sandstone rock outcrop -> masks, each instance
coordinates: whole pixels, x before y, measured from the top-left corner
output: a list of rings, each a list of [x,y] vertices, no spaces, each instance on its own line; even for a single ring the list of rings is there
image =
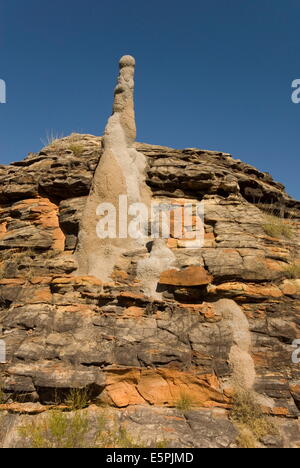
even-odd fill
[[[239,384],[254,391],[264,411],[274,416],[282,433],[276,446],[299,446],[300,366],[292,362],[293,341],[300,338],[300,288],[299,284],[300,204],[287,195],[283,187],[268,175],[226,154],[196,149],[179,150],[135,142],[135,127],[133,111],[133,60],[125,57],[121,62],[121,74],[115,97],[114,111],[103,137],[75,134],[57,141],[19,162],[0,168],[0,338],[6,342],[7,362],[0,365],[0,378],[4,393],[2,426],[0,430],[0,445],[9,446],[18,445],[17,427],[31,414],[42,412],[74,388],[87,388],[94,404],[111,406],[110,411],[133,431],[138,430],[146,440],[168,439],[171,446],[204,447],[236,447],[237,430],[228,417],[232,402],[233,385]],[[196,200],[204,202],[204,244],[202,248],[186,249],[182,240],[174,237],[150,245],[112,241],[108,246],[96,237],[95,208],[102,201],[113,202],[118,194],[127,194],[132,201],[162,200],[168,203]],[[280,217],[286,235],[272,235],[266,227],[269,210]],[[191,395],[193,408],[183,413],[175,408],[182,395]],[[103,182],[111,171],[119,176],[114,189]],[[134,174],[132,184],[127,185],[127,168]],[[97,258],[92,257],[97,244]],[[141,188],[140,194],[134,184]]]

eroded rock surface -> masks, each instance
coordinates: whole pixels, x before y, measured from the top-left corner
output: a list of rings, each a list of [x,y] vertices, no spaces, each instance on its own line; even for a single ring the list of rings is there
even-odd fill
[[[149,441],[161,438],[161,431],[173,446],[200,447],[235,447],[236,429],[228,418],[235,382],[254,391],[265,411],[277,418],[281,430],[281,440],[265,440],[264,445],[299,446],[300,366],[292,363],[293,341],[300,338],[300,282],[299,277],[300,203],[289,197],[282,186],[267,175],[227,154],[195,149],[178,150],[135,142],[131,75],[133,64],[125,61],[121,68],[120,82],[117,89],[113,115],[104,138],[77,134],[53,142],[37,154],[30,154],[24,161],[0,167],[0,335],[7,347],[7,364],[0,364],[0,376],[4,392],[4,421],[0,429],[2,446],[19,445],[16,428],[20,421],[46,409],[73,388],[87,388],[95,404],[108,405],[118,418]],[[112,161],[118,161],[119,142],[115,131],[121,127],[125,156],[143,155],[143,189],[151,199],[180,204],[190,200],[203,201],[205,238],[203,248],[186,249],[182,240],[174,237],[154,245],[114,245],[118,250],[105,252],[113,261],[106,263],[104,276],[100,278],[104,244],[99,247],[94,269],[81,263],[82,242],[96,249],[88,226],[95,204],[107,198],[106,188],[101,183]],[[281,217],[286,235],[266,233],[266,213],[270,210]],[[182,395],[191,395],[195,409],[182,416],[175,408]],[[133,193],[124,186],[131,199]]]

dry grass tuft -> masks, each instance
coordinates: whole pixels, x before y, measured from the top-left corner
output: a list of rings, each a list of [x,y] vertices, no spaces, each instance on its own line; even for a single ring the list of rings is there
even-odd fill
[[[254,393],[249,390],[238,389],[233,399],[233,406],[231,412],[231,418],[233,422],[235,422],[240,432],[240,434],[237,442],[241,448],[255,448],[259,441],[260,440],[267,435],[278,435],[278,430],[272,420],[263,413],[260,406],[256,402]],[[247,447],[246,445],[251,445],[251,447]]]
[[[77,157],[81,156],[83,153],[85,148],[84,147],[82,144],[76,144],[74,143],[67,146],[67,149],[73,152],[73,154]]]
[[[276,238],[281,238],[292,239],[294,235],[294,232],[292,226],[288,224],[287,223],[285,219],[281,218],[271,214],[266,214],[265,219],[263,224],[263,228],[266,234],[271,237]]]
[[[290,265],[286,268],[286,276],[291,279],[300,279],[300,264],[294,263]]]
[[[86,408],[89,404],[90,403],[90,399],[89,390],[86,388],[81,389],[75,388],[71,389],[65,401],[66,405],[70,407],[71,410],[78,410]]]
[[[182,394],[181,392],[180,398],[177,400],[175,405],[178,410],[183,411],[187,411],[191,410],[194,405],[195,404],[193,400],[188,394],[183,392]]]

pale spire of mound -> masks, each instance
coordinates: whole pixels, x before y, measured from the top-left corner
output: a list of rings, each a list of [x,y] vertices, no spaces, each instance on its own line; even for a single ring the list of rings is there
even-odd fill
[[[130,56],[123,56],[119,63],[120,70],[117,84],[114,94],[113,112],[106,125],[103,142],[104,150],[95,174],[91,191],[88,198],[80,225],[79,238],[76,254],[79,268],[76,274],[96,276],[103,281],[110,281],[115,268],[119,270],[127,271],[131,264],[131,258],[123,255],[127,252],[143,248],[147,256],[146,244],[148,239],[135,240],[128,237],[102,238],[97,237],[98,208],[101,203],[109,203],[118,210],[120,196],[125,196],[129,204],[142,204],[150,209],[151,201],[151,191],[146,183],[146,172],[147,164],[146,157],[135,149],[136,130],[134,106],[134,83],[135,59]],[[145,294],[155,297],[157,296],[156,289],[161,273],[174,263],[175,257],[164,241],[159,239],[154,241],[154,246],[150,256],[138,262],[137,267],[137,277]],[[125,213],[128,223],[132,217]]]
[[[118,82],[114,92],[113,112],[112,117],[116,117],[109,119],[105,130],[104,139],[104,146],[110,145],[111,139],[111,134],[115,141],[116,136],[111,127],[112,127],[117,119],[122,128],[127,147],[131,147],[136,139],[136,129],[134,105],[134,85],[135,59],[131,56],[127,55],[120,58],[119,65],[120,70],[119,73]]]
[[[81,219],[78,245],[75,253],[79,265],[78,274],[93,275],[104,281],[108,281],[115,267],[121,264],[124,269],[124,260],[122,256],[127,250],[133,250],[141,247],[141,243],[131,238],[119,238],[107,239],[99,238],[97,234],[97,225],[99,218],[96,211],[101,203],[109,203],[118,211],[120,196],[127,196],[128,204],[137,203],[143,203],[149,206],[151,201],[151,192],[145,181],[147,162],[145,156],[135,149],[136,130],[134,106],[134,83],[135,61],[133,57],[126,55],[121,58],[119,64],[119,73],[117,85],[114,93],[113,112],[106,125],[103,141],[104,150],[94,176],[92,187]]]

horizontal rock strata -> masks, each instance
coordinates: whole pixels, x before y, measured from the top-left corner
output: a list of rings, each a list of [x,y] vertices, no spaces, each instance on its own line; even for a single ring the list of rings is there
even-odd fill
[[[204,202],[205,212],[204,224],[205,232],[204,246],[200,249],[185,249],[182,240],[170,237],[168,247],[174,256],[174,265],[161,272],[155,299],[145,295],[137,274],[138,265],[150,255],[144,248],[126,251],[108,281],[103,282],[92,276],[75,276],[78,266],[74,254],[78,241],[79,225],[96,168],[103,153],[102,138],[76,134],[52,143],[37,154],[31,154],[23,161],[0,168],[0,339],[4,339],[7,347],[7,363],[0,367],[5,399],[6,423],[18,424],[19,415],[30,404],[33,412],[55,403],[55,394],[65,395],[71,388],[88,388],[95,403],[111,406],[116,414],[149,437],[150,420],[158,427],[165,427],[175,446],[180,443],[185,446],[234,446],[237,432],[228,419],[232,395],[233,375],[241,376],[236,364],[236,351],[247,354],[247,363],[253,363],[255,371],[253,389],[263,400],[263,410],[280,418],[278,422],[293,434],[293,446],[300,442],[297,422],[300,406],[300,365],[292,364],[293,341],[300,338],[300,286],[296,267],[299,263],[300,203],[290,198],[270,176],[225,154],[195,149],[178,150],[138,143],[134,146],[145,155],[148,165],[146,181],[153,198],[172,202],[195,199]],[[236,315],[229,316],[220,305],[224,299],[231,302],[230,310],[238,310],[250,343],[246,351],[241,348],[233,325]],[[272,207],[282,217],[288,236],[266,233],[266,212]],[[174,408],[181,394],[191,394],[196,407],[183,418]]]

